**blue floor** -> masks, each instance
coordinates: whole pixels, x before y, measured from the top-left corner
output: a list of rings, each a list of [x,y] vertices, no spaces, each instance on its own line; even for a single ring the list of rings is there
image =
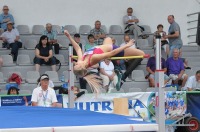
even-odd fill
[[[98,125],[102,125],[123,124],[148,124],[148,122],[135,121],[126,119],[129,117],[127,117],[113,114],[106,114],[80,110],[72,109],[52,108],[32,107],[25,107],[19,106],[21,107],[15,106],[12,106],[8,107],[0,107],[0,128],[20,128],[41,127],[49,127],[70,126],[77,126]]]

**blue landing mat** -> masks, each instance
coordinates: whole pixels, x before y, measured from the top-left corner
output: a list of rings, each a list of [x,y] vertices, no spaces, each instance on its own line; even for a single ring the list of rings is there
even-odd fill
[[[9,107],[0,107],[0,127],[1,129],[6,128],[16,128],[45,127],[49,127],[70,126],[79,126],[98,125],[102,125],[123,124],[155,124],[153,123],[138,121],[129,120],[126,118],[131,118],[129,117],[112,114],[106,114],[88,111],[79,110],[73,109],[51,108],[35,107],[11,106]]]

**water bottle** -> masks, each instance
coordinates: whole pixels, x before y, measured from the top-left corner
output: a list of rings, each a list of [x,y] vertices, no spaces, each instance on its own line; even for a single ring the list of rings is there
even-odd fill
[[[60,79],[61,82],[65,82],[65,78],[63,74],[62,75]]]

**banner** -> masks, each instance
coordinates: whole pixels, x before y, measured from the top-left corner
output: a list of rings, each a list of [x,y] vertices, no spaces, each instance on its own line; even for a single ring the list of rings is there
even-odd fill
[[[1,99],[1,106],[26,106],[31,105],[31,95],[27,95],[29,96],[2,96]]]
[[[193,116],[199,119],[200,121],[200,113],[199,115],[200,109],[200,93],[198,92],[194,93],[194,92],[189,93],[188,91],[187,96],[187,113],[191,113],[192,115]]]
[[[31,95],[24,96],[18,95],[19,96],[15,96],[11,95],[13,96],[3,96],[0,98],[0,102],[1,102],[0,106],[31,106]],[[63,100],[62,95],[57,95],[57,99],[58,101],[57,105],[58,107],[62,107]]]
[[[142,92],[138,92],[136,93],[119,93],[105,94],[101,94],[96,96],[95,94],[87,94],[82,96],[76,100],[75,104],[75,108],[81,110],[88,110],[97,112],[108,113],[113,113],[113,99],[116,98],[128,98],[129,114],[131,116],[137,117],[141,117],[144,119],[154,119],[155,111],[155,93],[153,92],[148,92],[144,93]],[[176,91],[178,92],[166,92],[164,96],[165,96],[165,113],[167,118],[174,115],[179,114],[179,115],[184,114],[185,114],[186,110],[186,92],[180,91],[181,92]],[[68,107],[68,96],[64,94],[63,99],[63,107],[66,108]]]

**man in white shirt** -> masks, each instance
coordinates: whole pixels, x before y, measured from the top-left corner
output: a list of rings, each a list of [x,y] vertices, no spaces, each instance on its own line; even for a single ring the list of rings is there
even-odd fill
[[[129,35],[127,34],[125,34],[124,37],[124,43],[121,44],[120,47],[123,46],[128,43],[131,39]],[[136,48],[135,44],[130,47],[132,48]]]
[[[121,82],[121,86],[122,86],[126,79],[137,66],[140,65],[140,64],[142,60],[142,58],[137,58],[135,59],[131,59],[127,60],[125,64],[126,64],[126,70],[124,74],[122,75]],[[128,34],[125,34],[124,37],[124,43],[123,43],[119,46],[122,46],[126,44],[127,44],[128,40],[129,42],[131,38],[130,37]],[[128,48],[136,48],[136,46],[134,45],[131,46],[131,47]]]
[[[48,75],[42,75],[40,78],[40,82],[41,86],[34,89],[32,95],[31,102],[32,100],[32,106],[36,106],[49,107],[56,107],[56,103],[58,102],[57,99],[55,92],[53,88],[49,87],[49,79]]]
[[[19,33],[17,29],[15,29],[17,28],[13,29],[13,24],[10,20],[7,24],[7,31],[6,31],[2,34],[0,38],[2,39],[4,43],[3,44],[3,48],[12,48],[11,53],[11,54],[13,57],[13,61],[16,61],[17,59],[18,53],[18,49],[22,47],[22,42],[21,44]]]
[[[186,84],[185,87],[185,89],[186,87],[188,91],[199,91],[200,89],[200,70],[199,70],[195,73],[197,74],[188,78],[190,79],[188,79]]]

